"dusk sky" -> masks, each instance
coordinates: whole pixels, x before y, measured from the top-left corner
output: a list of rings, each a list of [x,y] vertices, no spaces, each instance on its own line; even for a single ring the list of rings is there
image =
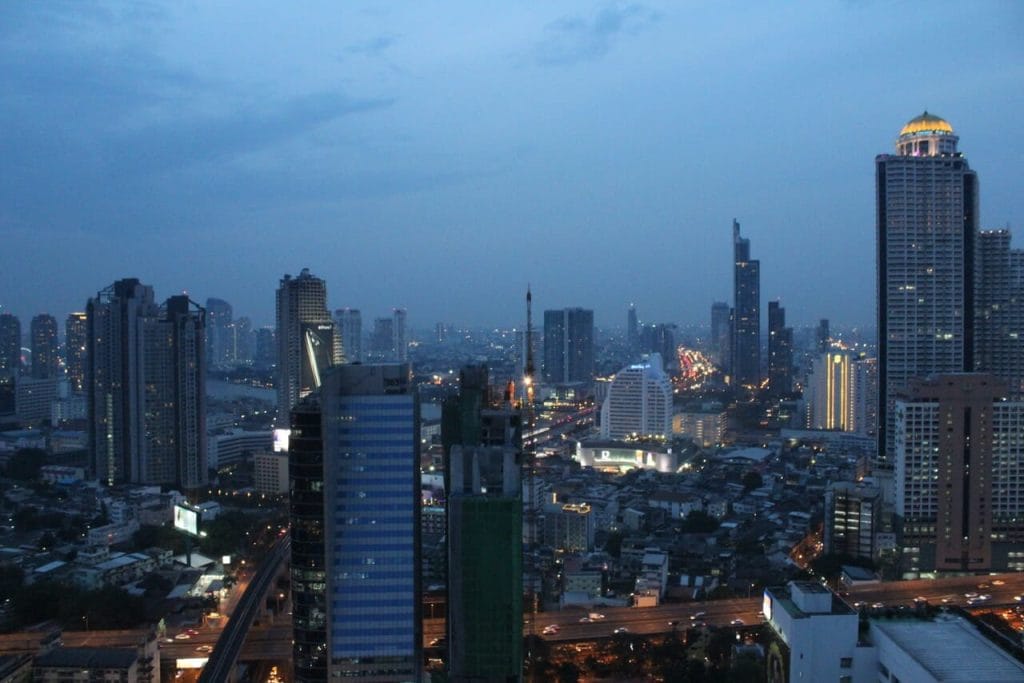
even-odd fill
[[[526,284],[533,285],[535,308],[593,307],[598,325],[623,325],[629,301],[646,322],[706,323],[713,300],[731,301],[731,220],[737,217],[762,267],[762,306],[779,297],[797,326],[824,317],[846,324],[874,323],[874,155],[889,152],[902,125],[925,109],[949,120],[979,181],[983,227],[1010,227],[1024,246],[1024,2],[557,2],[208,2],[96,3],[92,2],[0,2],[0,307],[27,321],[44,310],[62,319],[115,279],[134,276],[154,286],[160,299],[185,290],[202,304],[209,295],[226,299],[257,325],[272,324],[278,279],[306,267],[327,281],[330,307],[359,307],[366,321],[405,306],[413,328],[436,323],[521,325]]]

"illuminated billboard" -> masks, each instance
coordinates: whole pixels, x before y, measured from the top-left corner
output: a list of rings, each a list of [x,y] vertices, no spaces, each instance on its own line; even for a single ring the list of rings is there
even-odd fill
[[[174,505],[174,527],[190,535],[195,536],[199,535],[198,525],[199,519],[199,515],[198,511],[192,509],[181,505]]]
[[[321,373],[331,366],[333,361],[334,327],[332,323],[303,323],[301,327],[302,331],[302,345],[299,396],[304,397],[321,386]]]
[[[273,429],[273,452],[287,452],[289,448],[290,429]]]

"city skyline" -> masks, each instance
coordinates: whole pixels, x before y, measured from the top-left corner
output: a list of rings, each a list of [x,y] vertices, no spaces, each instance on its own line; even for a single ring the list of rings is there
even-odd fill
[[[250,12],[267,20],[238,26],[231,8],[156,6],[147,9],[72,4],[0,8],[5,97],[0,113],[10,132],[3,146],[10,172],[0,179],[0,224],[7,238],[0,264],[9,275],[0,306],[26,322],[45,311],[62,320],[107,281],[138,276],[161,291],[225,299],[260,326],[273,322],[272,294],[279,274],[308,267],[329,282],[332,307],[377,312],[406,307],[417,330],[435,322],[517,326],[522,314],[494,301],[517,301],[530,282],[542,308],[587,307],[599,326],[619,325],[631,300],[645,321],[706,322],[708,305],[730,295],[729,221],[739,219],[762,261],[762,299],[779,299],[797,327],[825,316],[840,324],[870,324],[874,310],[872,157],[890,150],[901,125],[925,109],[950,120],[973,164],[987,171],[981,190],[981,228],[1015,227],[1023,211],[1012,180],[1022,142],[1011,131],[1021,102],[1021,8],[1011,4],[964,8],[954,3],[930,5],[928,12],[870,3],[837,3],[808,10],[574,3],[554,8],[491,8],[454,4],[441,11],[387,7],[312,8],[303,16],[269,4]],[[806,256],[832,264],[828,287]],[[610,296],[602,285],[609,267],[621,286]],[[935,51],[944,40],[958,49]]]

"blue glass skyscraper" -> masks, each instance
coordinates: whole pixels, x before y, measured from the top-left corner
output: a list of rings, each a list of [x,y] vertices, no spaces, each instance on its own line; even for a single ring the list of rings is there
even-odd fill
[[[303,591],[324,591],[324,632],[328,679],[338,677],[348,680],[411,681],[420,679],[422,643],[419,574],[419,513],[420,501],[418,404],[407,364],[365,365],[339,365],[325,372],[319,395],[322,454],[323,538],[325,583],[304,585]],[[292,471],[299,465],[293,457]]]

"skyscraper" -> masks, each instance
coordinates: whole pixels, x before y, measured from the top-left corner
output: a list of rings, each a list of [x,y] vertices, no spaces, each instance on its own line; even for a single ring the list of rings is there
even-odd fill
[[[731,354],[731,371],[734,378],[734,384],[756,387],[760,385],[761,378],[760,357],[760,278],[759,261],[750,259],[750,239],[740,237],[740,224],[734,219],[733,224],[734,263],[734,297]]]
[[[331,679],[386,681],[420,680],[422,645],[419,536],[420,501],[418,403],[407,363],[383,365],[340,365],[325,371],[319,393],[297,407],[291,416],[298,449],[291,454],[292,489],[300,494],[291,504],[297,543],[293,548],[293,573],[296,679],[302,681]]]
[[[460,395],[445,402],[442,439],[445,446],[446,466],[448,564],[447,617],[449,681],[521,681],[522,658],[523,592],[522,559],[523,510],[521,477],[523,464],[521,414],[511,406],[511,395],[506,393],[504,402],[498,400],[488,383],[487,366],[467,366],[460,373]]]
[[[817,347],[818,351],[823,353],[828,351],[831,347],[831,341],[830,324],[828,319],[820,319],[819,323],[816,329],[816,333]]]
[[[343,308],[335,311],[335,322],[341,334],[343,353],[346,362],[351,363],[362,362],[363,357],[362,344],[362,328],[361,313],[359,309]]]
[[[309,394],[320,386],[323,371],[341,359],[335,350],[334,325],[327,307],[327,294],[325,281],[311,274],[307,267],[296,277],[286,274],[281,280],[276,296],[276,337],[278,348],[278,418],[282,423],[288,420],[291,409],[299,399]],[[340,352],[340,339],[337,347]]]
[[[910,379],[934,374],[970,371],[974,360],[974,254],[978,212],[977,177],[957,148],[958,138],[948,122],[927,112],[905,124],[896,142],[897,153],[876,156],[879,373],[879,459],[882,464],[892,464],[894,452],[895,402],[898,393],[907,389]]]
[[[631,356],[635,356],[639,351],[640,337],[638,315],[634,304],[631,303],[627,313],[627,346],[628,352]]]
[[[14,315],[3,312],[0,316],[0,374],[15,375],[21,370],[21,328],[19,319]]]
[[[185,296],[172,296],[161,307],[155,303],[152,288],[139,283],[138,279],[124,279],[101,291],[87,303],[86,388],[89,423],[89,443],[97,478],[109,484],[127,483],[171,485],[193,490],[207,482],[205,410],[205,312]]]
[[[58,331],[56,319],[48,314],[40,314],[32,318],[30,326],[30,339],[32,352],[31,375],[33,379],[53,379],[58,377],[60,372],[58,349]]]
[[[396,307],[393,311],[393,323],[392,328],[393,338],[392,342],[393,354],[393,360],[397,362],[406,362],[408,359],[408,343],[406,333],[406,321],[407,313],[405,309]]]
[[[853,431],[854,425],[856,401],[854,397],[853,356],[850,352],[831,351],[815,356],[807,382],[807,389],[805,397],[808,414],[807,427],[818,430]]]
[[[375,355],[375,360],[380,361],[389,361],[393,358],[394,344],[394,318],[381,318],[374,319],[374,326],[371,341],[371,350]]]
[[[776,396],[786,394],[792,391],[793,357],[793,329],[785,326],[785,309],[781,306],[779,301],[770,301],[768,309],[768,367],[769,389]]]
[[[663,368],[660,354],[654,352],[640,362],[625,367],[615,375],[601,409],[601,438],[620,440],[630,438],[646,437],[667,438],[671,435],[672,421],[673,392],[671,383]]]
[[[710,346],[713,359],[727,374],[730,372],[731,350],[731,310],[727,302],[714,302],[711,309],[711,329]]]
[[[593,311],[580,308],[568,308],[560,310],[548,310],[544,312],[544,355],[543,378],[547,384],[560,384],[588,383],[593,380],[594,366],[594,334]]]
[[[207,320],[207,329],[206,352],[208,363],[211,367],[218,367],[227,366],[234,362],[232,325],[233,321],[233,309],[230,303],[218,298],[207,298],[206,302]]]
[[[1009,229],[979,231],[976,242],[976,266],[974,364],[975,371],[990,373],[1007,383],[1011,398],[1024,398],[1024,251],[1010,248],[1011,236]]]
[[[86,376],[87,319],[86,312],[76,312],[68,315],[65,325],[65,358],[68,378],[70,383],[71,391],[77,394],[84,392]]]

